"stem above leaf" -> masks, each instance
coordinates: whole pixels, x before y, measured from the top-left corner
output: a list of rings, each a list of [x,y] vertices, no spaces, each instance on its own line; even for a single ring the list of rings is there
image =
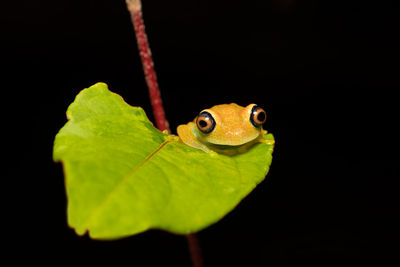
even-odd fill
[[[159,88],[155,71],[152,57],[145,29],[142,12],[142,5],[140,0],[126,0],[127,7],[130,13],[132,22],[134,26],[136,38],[144,72],[147,85],[153,110],[153,112],[157,128],[162,131],[166,130],[170,133],[169,124],[166,118],[165,113],[163,106]]]

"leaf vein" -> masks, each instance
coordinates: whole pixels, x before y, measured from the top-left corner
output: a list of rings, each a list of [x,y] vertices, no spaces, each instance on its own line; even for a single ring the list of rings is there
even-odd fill
[[[94,210],[91,215],[90,214],[83,228],[87,230],[90,228],[92,221],[96,214],[100,213],[102,209],[115,193],[119,187],[126,183],[129,179],[131,177],[147,162],[157,153],[167,144],[172,141],[168,140],[163,143],[155,150],[150,154],[138,165],[121,180],[109,193],[98,207],[94,209]]]

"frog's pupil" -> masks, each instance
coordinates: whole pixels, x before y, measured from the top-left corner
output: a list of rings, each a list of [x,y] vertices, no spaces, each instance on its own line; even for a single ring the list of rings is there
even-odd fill
[[[260,112],[257,116],[257,120],[261,122],[265,120],[266,116],[264,112]]]
[[[200,127],[204,128],[205,127],[207,126],[207,122],[204,120],[200,120],[199,123]]]

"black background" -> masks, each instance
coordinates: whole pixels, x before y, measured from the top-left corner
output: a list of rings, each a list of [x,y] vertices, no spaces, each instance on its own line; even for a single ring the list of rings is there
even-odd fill
[[[398,98],[395,94],[399,87],[399,7],[388,1],[303,1],[289,0],[251,1],[145,0],[143,4],[145,21],[167,116],[174,132],[178,125],[193,119],[200,110],[216,104],[234,102],[244,105],[254,102],[268,110],[268,120],[265,128],[275,135],[277,142],[271,169],[266,179],[238,207],[219,222],[199,233],[206,266],[361,266],[372,262],[382,266],[390,266],[399,254],[398,245],[399,163]],[[185,237],[154,230],[128,238],[111,242],[93,241],[86,237],[78,237],[66,224],[66,203],[61,165],[52,162],[52,143],[56,134],[66,121],[65,111],[79,91],[99,81],[106,82],[111,90],[121,95],[129,104],[143,107],[152,120],[151,110],[129,14],[123,0],[39,1],[9,1],[1,4],[1,39],[3,131],[3,153],[7,158],[4,181],[11,181],[11,186],[3,184],[3,220],[8,225],[2,229],[10,238],[5,241],[14,261],[46,263],[96,264],[107,263],[113,266],[191,266]]]

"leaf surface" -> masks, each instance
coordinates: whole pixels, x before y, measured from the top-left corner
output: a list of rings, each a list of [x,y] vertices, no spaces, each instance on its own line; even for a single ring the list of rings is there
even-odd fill
[[[82,235],[88,231],[91,238],[100,239],[115,239],[139,233],[151,228],[157,228],[180,234],[185,234],[198,231],[216,222],[234,208],[267,174],[272,158],[273,145],[261,143],[254,146],[245,153],[229,156],[218,154],[212,155],[186,145],[179,141],[176,136],[165,134],[154,128],[142,108],[129,106],[120,96],[109,91],[106,84],[99,83],[80,92],[66,113],[69,120],[56,136],[54,147],[54,160],[63,162],[68,203],[67,211],[69,225],[76,230],[77,234]],[[273,135],[267,134],[264,139],[273,140]]]

